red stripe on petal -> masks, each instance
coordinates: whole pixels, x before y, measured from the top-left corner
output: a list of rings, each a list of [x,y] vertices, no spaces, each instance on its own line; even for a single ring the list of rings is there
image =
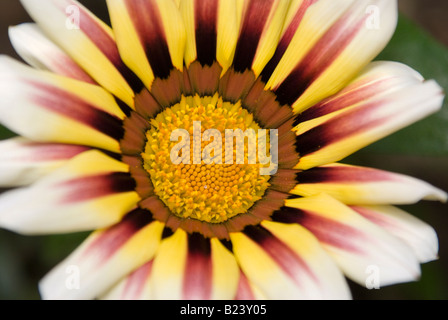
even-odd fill
[[[296,125],[300,123],[324,116],[326,115],[346,108],[369,99],[375,97],[381,88],[387,88],[389,83],[391,85],[396,82],[386,79],[373,82],[368,80],[357,83],[355,88],[348,87],[335,97],[333,97],[326,99],[312,107],[304,111],[304,112],[297,116],[295,124]]]
[[[66,196],[60,199],[60,203],[66,204],[80,202],[102,197],[118,193],[129,192],[135,190],[136,184],[129,173],[119,172],[111,173],[85,177],[75,179],[63,182],[57,185],[58,188],[64,188],[67,192]]]
[[[269,15],[275,2],[274,0],[248,0],[249,2],[245,13],[243,19],[241,32],[238,40],[234,60],[234,69],[238,72],[243,72],[251,68],[254,59],[257,51],[258,46],[266,24],[268,21]]]
[[[270,61],[266,66],[261,75],[262,81],[267,82],[282,58],[294,36],[302,21],[305,14],[309,7],[319,0],[304,0],[299,9],[296,13],[290,24],[284,33],[273,56]]]
[[[154,0],[134,0],[125,2],[130,16],[132,17],[141,41],[146,52],[147,57],[155,76],[164,79],[168,77],[173,66],[166,37],[161,19],[159,9]]]
[[[63,54],[58,54],[51,59],[53,64],[50,68],[54,70],[56,73],[82,81],[93,84],[97,84],[95,80],[94,80],[77,64],[69,57]]]
[[[138,209],[131,212],[126,215],[121,222],[101,232],[95,240],[91,243],[90,243],[81,256],[81,259],[85,258],[89,258],[89,256],[94,256],[95,260],[100,265],[105,263],[137,232],[153,221],[151,214],[147,211]]]
[[[122,125],[122,120],[91,105],[74,94],[63,90],[54,86],[34,81],[26,81],[30,86],[30,87],[34,89],[30,95],[33,102],[47,109],[84,124],[93,128],[119,141],[123,137],[124,133]]]
[[[356,108],[343,113],[318,126],[313,128],[298,136],[297,135],[296,151],[302,156],[315,152],[333,143],[335,143],[348,137],[361,133],[385,123],[394,116],[390,114],[385,116],[377,109],[381,109],[384,105],[386,101],[375,101],[365,105],[360,108]]]
[[[314,282],[319,283],[319,279],[315,275],[303,259],[284,243],[273,235],[266,229],[259,227],[247,227],[244,231],[245,234],[254,241],[258,243],[263,249],[278,265],[291,279],[295,281],[300,288],[301,282],[301,278],[305,275],[311,278]]]
[[[84,146],[75,145],[57,144],[46,144],[42,143],[29,142],[21,145],[21,148],[25,148],[19,154],[5,155],[9,159],[20,161],[31,161],[35,162],[46,161],[51,161],[64,160],[69,159],[85,151],[89,150],[89,148]]]
[[[115,41],[97,21],[95,21],[91,14],[81,7],[73,0],[66,0],[69,6],[76,6],[79,10],[79,27],[83,32],[111,62],[127,81],[134,91],[138,92],[143,89],[143,84],[139,78],[125,65],[121,58]],[[64,5],[60,8],[70,19],[71,11],[67,10]]]
[[[361,19],[353,23],[350,19],[354,15],[350,10],[334,24],[322,37],[287,77],[279,87],[274,90],[278,97],[278,101],[282,104],[287,104],[292,105],[308,88],[320,75],[324,73],[346,48],[363,28],[368,15],[366,15]]]
[[[146,282],[148,279],[152,269],[153,261],[150,261],[142,266],[132,273],[128,277],[123,291],[120,299],[127,300],[132,300],[140,298],[145,287]]]
[[[198,233],[195,233],[188,236],[188,250],[183,287],[183,298],[189,300],[207,300],[211,298],[212,286],[212,272],[211,247],[210,240],[205,238]]]
[[[216,59],[217,33],[217,26],[218,6],[219,0],[195,0],[196,37],[197,59],[202,65],[212,66],[212,65]]]
[[[241,272],[238,286],[236,295],[234,299],[235,300],[255,300],[255,297],[250,286],[250,285],[249,281],[245,275]]]
[[[367,239],[360,231],[352,227],[336,221],[316,215],[311,212],[293,208],[286,207],[275,213],[272,217],[273,221],[285,223],[296,223],[306,228],[314,234],[314,236],[324,243],[343,250],[355,253],[362,253],[363,251],[357,244],[357,242],[361,243]]]
[[[330,166],[326,167],[317,167],[297,173],[297,179],[298,183],[306,184],[311,183],[364,183],[382,181],[397,181],[399,178],[385,171],[362,167],[342,166]]]
[[[391,220],[388,220],[386,217],[379,214],[366,208],[357,206],[351,206],[350,208],[358,213],[365,218],[374,223],[380,226],[385,227],[397,227],[396,225],[391,222]]]

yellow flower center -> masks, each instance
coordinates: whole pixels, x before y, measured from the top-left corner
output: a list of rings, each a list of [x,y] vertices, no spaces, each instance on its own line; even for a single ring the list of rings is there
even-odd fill
[[[221,223],[235,216],[246,212],[257,200],[261,199],[269,185],[270,176],[262,174],[261,168],[267,165],[260,163],[258,146],[263,148],[269,158],[268,137],[262,131],[249,112],[241,107],[240,103],[223,102],[216,94],[214,97],[183,97],[181,102],[159,113],[157,117],[151,121],[151,127],[147,133],[147,144],[143,153],[144,167],[149,173],[156,194],[177,217],[185,219],[189,218],[211,223]],[[240,133],[255,133],[255,136],[245,135],[238,141],[238,134],[230,136],[228,131]],[[172,135],[178,131],[185,135]],[[211,135],[209,129],[215,129]]]

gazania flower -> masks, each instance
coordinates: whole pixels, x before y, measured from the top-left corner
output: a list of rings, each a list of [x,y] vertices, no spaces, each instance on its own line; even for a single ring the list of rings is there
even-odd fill
[[[112,26],[106,25],[75,0],[21,0],[37,24],[25,24],[10,28],[11,41],[20,55],[31,67],[6,57],[0,59],[0,122],[21,136],[0,143],[1,187],[17,187],[0,195],[0,226],[24,234],[47,234],[94,230],[82,245],[43,279],[39,287],[43,298],[178,299],[245,299],[350,298],[346,277],[362,285],[381,286],[418,279],[421,263],[437,258],[437,236],[432,228],[393,205],[411,204],[423,199],[446,201],[446,193],[420,180],[394,173],[339,163],[344,157],[440,109],[443,98],[442,89],[433,81],[426,81],[415,71],[397,62],[371,62],[384,47],[395,30],[397,15],[395,0],[107,0]],[[242,162],[228,163],[194,161],[208,149],[214,160],[221,160],[227,152],[238,161],[238,154],[233,145],[212,149],[205,133],[212,128],[224,136],[226,129],[257,132],[256,151],[277,141],[277,152],[271,148],[265,155],[272,161],[278,155],[275,168],[266,175],[260,173],[266,163],[249,163],[250,147],[245,145]],[[200,123],[199,135],[175,152],[181,162],[172,161],[172,150],[180,140],[171,141],[175,130],[194,134],[195,124]],[[200,153],[187,153],[190,146]],[[213,144],[221,140],[215,134]]]

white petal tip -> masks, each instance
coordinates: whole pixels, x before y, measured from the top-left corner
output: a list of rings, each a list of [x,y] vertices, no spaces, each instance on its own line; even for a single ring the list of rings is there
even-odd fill
[[[426,200],[439,201],[442,203],[447,203],[448,199],[448,194],[442,190],[437,188],[431,188],[430,192],[422,199]]]

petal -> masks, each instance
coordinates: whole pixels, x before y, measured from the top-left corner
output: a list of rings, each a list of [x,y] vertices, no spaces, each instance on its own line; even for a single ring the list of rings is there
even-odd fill
[[[276,66],[271,75],[272,67],[267,69],[263,77],[267,82],[267,89],[271,89],[276,93],[281,104],[287,104],[292,105],[295,112],[299,113],[321,100],[339,91],[350,81],[383,49],[390,39],[395,29],[397,20],[397,1],[383,0],[360,0],[342,1],[322,0],[315,3],[306,3],[301,6],[292,6],[293,13],[289,13],[292,24],[296,30],[286,30],[284,35],[285,39],[280,40],[279,51],[275,55],[272,64]]]
[[[152,281],[154,299],[169,299],[206,300],[211,299],[226,300],[231,299],[235,296],[237,289],[239,277],[239,269],[234,257],[223,245],[218,239],[207,239],[197,233],[187,235],[183,230],[179,229],[174,235],[164,240],[156,256],[154,263]]]
[[[125,116],[111,95],[98,86],[42,71],[35,70],[7,57],[0,57],[0,121],[7,127],[25,137],[42,142],[54,142],[86,145],[119,152],[119,141],[123,135],[122,120]]]
[[[188,241],[187,234],[182,229],[178,229],[172,236],[163,240],[156,255],[152,271],[153,273],[151,284],[153,288],[153,299],[181,300],[183,296],[183,284],[185,265],[188,252]]]
[[[135,190],[135,182],[128,173],[128,166],[110,158],[98,151],[87,151],[71,160],[64,166],[41,179],[31,186],[6,192],[0,196],[0,225],[10,230],[25,234],[39,234],[83,231],[106,227],[118,222],[124,214],[134,207],[140,199]]]
[[[117,37],[117,41],[120,52],[129,67],[138,75],[142,78],[146,86],[150,88],[154,77],[167,78],[174,67],[182,71],[185,46],[185,30],[180,12],[173,0],[108,0],[108,5],[114,31]]]
[[[126,6],[126,0],[107,0],[108,8],[113,29],[120,55],[123,60],[130,69],[140,78],[147,88],[150,88],[154,78],[154,74],[148,61],[143,45],[140,41],[136,28]]]
[[[35,23],[25,23],[20,25],[9,28],[9,36],[12,44],[18,54],[30,65],[38,69],[50,71],[72,78],[89,83],[95,84],[95,81],[68,55],[48,38]]]
[[[236,9],[236,0],[186,0],[180,2],[180,7],[187,34],[187,39],[185,53],[185,63],[188,68],[193,61],[197,60],[203,65],[212,65],[215,60],[219,62],[224,72],[230,67],[234,56],[239,29],[237,22]]]
[[[249,0],[247,1],[240,1],[238,12],[241,12],[241,24],[240,31],[234,57],[234,69],[238,72],[243,72],[248,69],[252,69],[257,77],[273,55],[282,31],[284,22],[290,3],[290,1],[280,0]]]
[[[256,300],[257,298],[257,293],[261,292],[255,288],[253,284],[249,281],[243,272],[240,272],[240,276],[238,286],[237,292],[235,297],[234,300]],[[264,298],[259,297],[261,298],[260,300]]]
[[[21,0],[22,4],[33,19],[48,36],[52,40],[71,56],[95,81],[130,106],[134,106],[134,91],[140,91],[142,87],[135,75],[125,66],[120,57],[112,31],[107,25],[96,17],[76,0],[44,0],[37,2],[33,0]]]
[[[235,258],[233,255],[218,239],[211,239],[212,259],[213,272],[212,277],[213,282],[212,287],[211,298],[214,300],[227,300],[232,299],[235,295],[237,290],[240,271]]]
[[[320,195],[305,198],[286,200],[286,206],[294,209],[281,211],[274,216],[272,220],[287,223],[297,223],[303,226],[313,233],[327,251],[333,258],[347,277],[361,285],[369,286],[369,285],[382,286],[398,283],[412,281],[418,279],[420,275],[419,263],[414,253],[405,243],[369,221],[345,205],[326,195]]]
[[[311,107],[295,117],[297,126],[293,129],[297,134],[301,134],[332,118],[341,113],[360,104],[374,101],[384,97],[394,92],[400,91],[408,86],[421,83],[425,80],[418,72],[408,66],[398,62],[382,61],[376,61],[371,63],[349,84],[337,94],[322,101]]]
[[[85,241],[81,246],[40,281],[40,291],[43,298],[52,300],[57,299],[92,299],[101,295],[106,291],[117,281],[142,265],[153,257],[160,242],[163,224],[152,220],[150,212],[137,210],[130,213],[119,223],[107,229],[94,232]]]
[[[231,233],[231,239],[234,253],[244,273],[251,282],[269,299],[345,299],[351,296],[344,278],[332,260],[324,251],[313,235],[299,225],[286,225],[278,223],[265,221],[262,228],[258,227],[247,227],[243,233]]]
[[[336,116],[332,116],[316,126],[302,133],[298,133],[296,144],[297,150],[301,157],[296,169],[306,169],[338,161],[362,148],[399,130],[441,109],[444,97],[441,87],[433,81],[428,81],[423,83],[413,84],[384,96],[360,102],[352,108],[345,108],[343,112],[335,112]]]
[[[140,267],[127,276],[117,284],[101,298],[105,300],[151,300],[152,298],[150,281],[152,272],[153,260],[151,260]]]
[[[16,137],[11,139],[0,141],[0,187],[11,187],[28,185],[38,180],[61,166],[73,157],[89,149],[83,146],[59,144],[37,143],[21,137]]]
[[[434,229],[426,223],[402,210],[396,207],[390,206],[353,206],[351,208],[367,219],[383,228],[393,235],[404,241],[414,252],[421,263],[424,263],[438,259],[438,238]]]
[[[315,195],[321,193],[325,193],[346,204],[410,204],[415,203],[423,199],[428,200],[438,200],[446,203],[448,197],[445,192],[432,186],[425,182],[408,176],[370,168],[337,164],[331,164],[304,171],[297,174],[298,185],[290,192],[297,195],[304,196]]]

